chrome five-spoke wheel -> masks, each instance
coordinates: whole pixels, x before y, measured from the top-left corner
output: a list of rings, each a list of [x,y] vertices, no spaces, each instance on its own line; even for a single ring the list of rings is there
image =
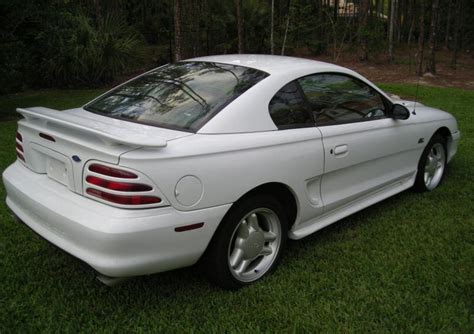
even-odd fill
[[[265,208],[258,208],[248,213],[238,224],[234,230],[228,250],[228,265],[233,276],[240,281],[245,282],[254,281],[266,273],[273,263],[277,256],[280,247],[281,239],[281,230],[279,218],[272,210]]]
[[[424,175],[424,179],[425,185],[428,190],[432,190],[437,187],[441,180],[444,172],[445,167],[446,157],[444,146],[440,143],[435,143],[431,148],[427,157],[425,165]]]
[[[211,280],[227,289],[236,289],[254,282],[260,279],[273,270],[276,266],[286,245],[288,226],[288,216],[279,200],[267,193],[245,197],[238,201],[229,211],[221,222],[210,244],[203,260],[207,274]]]
[[[436,133],[430,140],[423,152],[418,165],[418,170],[415,181],[414,190],[420,192],[431,191],[438,187],[442,180],[445,172],[447,161],[446,139],[442,136]]]

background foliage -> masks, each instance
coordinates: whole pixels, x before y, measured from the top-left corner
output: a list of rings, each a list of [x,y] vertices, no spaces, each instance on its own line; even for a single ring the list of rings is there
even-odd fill
[[[212,54],[234,53],[240,51],[248,53],[270,53],[272,46],[276,54],[284,53],[288,55],[311,56],[330,55],[335,62],[343,52],[359,54],[362,61],[376,53],[388,50],[389,23],[392,18],[394,23],[393,42],[394,46],[410,44],[415,50],[421,29],[419,19],[422,12],[424,19],[423,40],[429,41],[433,3],[438,1],[436,25],[436,48],[447,48],[456,53],[460,50],[470,51],[474,43],[474,28],[469,19],[474,13],[474,2],[467,0],[222,0],[51,0],[0,0],[0,94],[19,91],[29,87],[95,87],[111,82],[118,76],[128,75],[172,61],[175,54],[175,25],[180,24],[182,35],[181,58]],[[242,5],[243,50],[238,50],[236,3]],[[181,2],[180,22],[175,22],[174,7]],[[273,44],[270,37],[272,29],[274,33]],[[367,7],[367,16],[361,9]]]

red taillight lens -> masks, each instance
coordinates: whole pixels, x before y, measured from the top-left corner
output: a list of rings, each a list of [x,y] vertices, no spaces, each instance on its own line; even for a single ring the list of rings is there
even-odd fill
[[[105,201],[121,205],[126,205],[130,206],[137,205],[142,205],[157,204],[162,202],[161,198],[151,193],[144,195],[138,193],[143,192],[152,191],[153,187],[147,184],[139,183],[134,183],[133,179],[138,179],[138,175],[132,172],[96,163],[93,163],[88,168],[89,171],[102,175],[117,178],[113,180],[109,180],[105,178],[94,175],[87,175],[85,180],[86,184],[102,188],[101,189],[91,188],[86,189],[87,194],[94,197],[99,198]],[[114,191],[129,192],[131,195],[127,195],[111,193],[110,191]]]
[[[154,189],[150,186],[145,184],[126,183],[122,182],[111,181],[103,179],[93,176],[87,176],[86,181],[91,184],[108,189],[112,190],[129,192],[133,192],[148,191]]]
[[[26,162],[25,160],[23,147],[22,146],[20,143],[22,143],[22,136],[18,131],[16,134],[16,149],[17,157],[24,162]]]
[[[120,178],[131,179],[135,179],[139,177],[134,173],[118,169],[98,164],[93,164],[89,166],[89,170],[96,173],[108,176]]]
[[[111,194],[106,192],[101,191],[96,189],[89,188],[85,191],[90,195],[113,203],[124,205],[139,205],[152,204],[161,203],[161,198],[154,196],[147,196],[135,195],[127,196]]]

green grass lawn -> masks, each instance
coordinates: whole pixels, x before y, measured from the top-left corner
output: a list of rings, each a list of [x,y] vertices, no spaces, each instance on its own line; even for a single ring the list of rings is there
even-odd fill
[[[419,87],[419,99],[428,105],[445,109],[457,117],[463,135],[457,156],[449,167],[446,179],[440,188],[431,193],[419,194],[407,191],[341,221],[303,240],[290,243],[278,270],[265,280],[237,292],[224,291],[209,284],[195,267],[131,280],[118,287],[111,289],[96,282],[93,271],[86,265],[51,245],[11,218],[4,203],[0,203],[0,332],[74,331],[93,332],[276,332],[426,332],[473,333],[474,326],[474,92],[454,89]],[[82,104],[100,92],[99,91],[44,91],[0,98],[0,111],[7,115],[17,106],[43,105],[58,108],[67,108]],[[0,122],[0,139],[3,148],[0,153],[0,171],[15,160],[14,147],[15,121]],[[415,96],[416,87],[406,85],[380,85],[386,90],[402,96]],[[0,197],[5,198],[5,190],[0,186]]]
[[[42,90],[23,93],[4,95],[0,95],[0,121],[10,120],[19,118],[21,116],[15,112],[15,109],[19,107],[27,107],[42,106],[57,109],[66,109],[79,107],[106,91],[103,89],[85,89],[83,90]]]

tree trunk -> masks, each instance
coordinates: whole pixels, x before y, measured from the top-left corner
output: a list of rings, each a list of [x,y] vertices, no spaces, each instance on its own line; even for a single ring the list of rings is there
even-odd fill
[[[180,61],[182,58],[182,22],[181,18],[182,12],[182,5],[181,0],[174,0],[174,19],[175,41],[175,50],[174,55],[175,61]]]
[[[102,21],[102,10],[100,2],[100,0],[94,0],[95,13],[96,17],[96,26],[99,26]]]
[[[432,74],[436,74],[436,64],[435,57],[436,49],[435,51],[436,44],[437,22],[438,9],[439,5],[439,0],[433,0],[432,6],[431,19],[429,37],[429,54],[427,66],[426,71]]]
[[[362,53],[360,57],[360,60],[365,61],[369,60],[368,59],[368,39],[367,35],[368,27],[368,18],[369,4],[369,0],[361,0],[360,7],[360,20],[359,35],[362,48]]]
[[[408,52],[409,56],[409,73],[412,73],[412,60],[413,54],[411,45],[413,37],[413,32],[415,28],[416,7],[416,0],[410,0],[408,12],[410,17],[410,25],[407,38],[407,43],[409,50]]]
[[[173,52],[173,33],[171,29],[172,28],[168,29],[167,30],[168,35],[169,51],[169,61],[170,63],[173,62],[174,55]],[[171,11],[173,10],[170,8],[169,8],[167,13],[170,17],[172,15]]]
[[[270,52],[273,56],[274,52],[274,0],[272,0],[271,3],[271,18],[270,37]]]
[[[244,52],[244,46],[243,27],[242,6],[242,1],[240,0],[235,0],[236,10],[237,27],[238,43],[238,53],[240,54]]]
[[[396,16],[396,6],[397,0],[391,0],[390,12],[389,33],[389,58],[390,62],[394,62],[393,46],[394,48],[393,42],[394,44],[394,32]]]
[[[415,14],[416,4],[415,0],[412,0],[410,3],[410,10],[407,12],[411,13],[410,22],[410,27],[408,32],[407,41],[408,46],[410,49],[411,50],[410,46],[413,36],[413,31],[415,27],[415,19],[416,15]]]
[[[210,27],[212,27],[212,13],[209,6],[209,0],[206,0],[204,1],[205,5],[205,14],[207,19],[205,20],[206,38],[206,55],[209,55],[210,53]]]
[[[454,68],[458,67],[457,66],[457,61],[460,44],[460,32],[462,24],[462,0],[456,0],[455,18],[456,17],[457,19],[453,22],[455,23],[454,28],[453,54],[452,55],[451,66]]]
[[[402,14],[403,12],[401,7],[403,6],[403,0],[398,0],[397,3],[396,10],[395,8],[396,18],[396,33],[397,39],[396,37],[397,43],[397,45],[400,44],[401,38],[402,26],[403,28],[402,21]]]
[[[281,55],[285,55],[284,54],[286,43],[289,26],[290,16],[291,0],[288,0],[287,5],[287,11],[286,16],[287,14],[284,36],[281,53]]]
[[[317,2],[316,2],[318,6],[317,9],[317,20],[319,28],[320,29],[318,29],[321,40],[325,37],[322,36],[325,36],[324,32],[323,21],[324,23],[323,10],[323,0],[317,0]],[[321,48],[320,52],[327,52],[327,43],[324,47],[324,50],[322,49]],[[325,44],[323,43],[322,43],[323,45]]]
[[[420,77],[423,73],[423,69],[424,47],[424,17],[425,13],[424,6],[424,0],[420,0],[419,26],[418,48],[417,55],[417,67],[416,74]]]
[[[201,1],[196,1],[195,6],[195,7],[199,14],[195,19],[196,36],[195,41],[195,50],[196,56],[200,56],[202,52],[202,47],[201,49],[202,44],[201,37],[201,28],[200,19],[203,15],[203,2]]]
[[[339,0],[334,0],[334,13],[333,11],[334,17],[334,21],[337,21],[338,14]]]
[[[444,47],[445,49],[449,49],[450,34],[451,22],[451,16],[452,6],[450,1],[449,0],[447,4],[448,8],[446,20],[445,37],[444,43]]]
[[[401,35],[400,44],[403,40],[408,38],[408,34],[410,30],[411,24],[410,12],[411,8],[411,4],[412,0],[404,0],[403,22],[403,27],[404,27]]]
[[[384,19],[384,14],[385,16],[384,12],[385,4],[385,0],[381,0],[380,11],[380,18]]]
[[[181,21],[189,27],[185,31],[184,36],[188,38],[184,45],[187,45],[192,57],[197,57],[200,53],[201,42],[200,25],[199,19],[201,16],[201,6],[202,2],[198,0],[189,0],[185,2],[185,6],[182,12],[182,16],[186,19]],[[186,48],[182,55],[187,57],[189,53],[187,53]]]

